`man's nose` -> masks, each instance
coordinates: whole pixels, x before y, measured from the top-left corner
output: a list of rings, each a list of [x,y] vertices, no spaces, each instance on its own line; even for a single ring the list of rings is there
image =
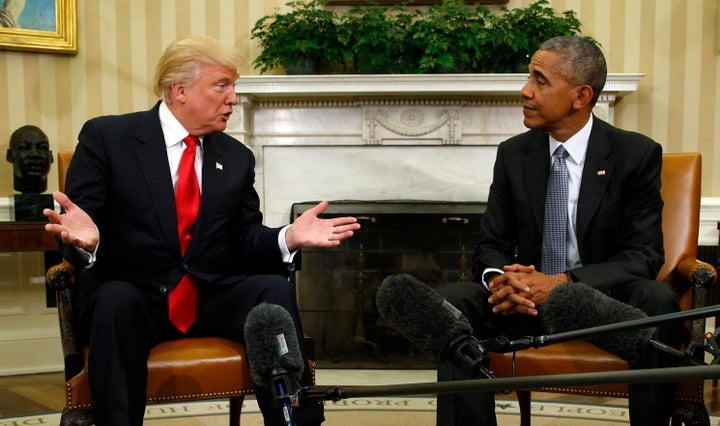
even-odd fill
[[[529,82],[527,82],[522,88],[520,92],[520,96],[523,98],[531,98],[532,96],[532,91],[529,86]]]

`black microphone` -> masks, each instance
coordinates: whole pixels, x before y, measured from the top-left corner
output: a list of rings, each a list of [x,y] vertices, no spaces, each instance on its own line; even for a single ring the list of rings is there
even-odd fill
[[[617,300],[583,283],[566,283],[555,288],[549,295],[542,312],[543,319],[551,334],[559,334],[611,324],[642,320],[648,317],[642,310]],[[670,347],[652,339],[655,327],[604,333],[591,333],[581,339],[619,357],[630,363],[635,362],[646,353],[650,346],[665,346],[664,350]],[[674,347],[669,350],[675,351]]]
[[[273,403],[282,409],[286,426],[293,426],[292,415],[292,397],[299,388],[298,382],[305,367],[295,329],[294,323],[290,315],[283,307],[274,304],[262,303],[254,307],[249,313],[244,326],[245,342],[245,349],[250,369],[251,377],[256,384],[270,388],[273,393]]]
[[[481,375],[488,378],[495,378],[494,374],[488,369],[489,357],[486,350],[480,342],[472,336],[472,327],[460,311],[444,299],[433,289],[408,274],[397,274],[386,277],[377,292],[376,301],[380,315],[390,320],[403,335],[421,351],[435,360],[450,361],[461,367],[473,378]]]

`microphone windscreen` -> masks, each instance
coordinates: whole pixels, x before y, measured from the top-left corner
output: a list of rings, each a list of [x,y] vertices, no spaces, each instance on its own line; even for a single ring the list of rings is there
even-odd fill
[[[245,348],[252,378],[255,383],[268,385],[274,372],[284,370],[299,380],[304,368],[304,363],[293,321],[289,313],[281,306],[275,304],[261,303],[254,307],[249,313],[244,326]]]
[[[578,330],[622,322],[646,318],[647,316],[642,310],[619,301],[583,283],[565,283],[552,290],[544,306],[542,315],[545,322],[552,334]],[[637,360],[645,351],[654,329],[647,328],[638,330],[620,331],[589,336],[582,339],[631,363]]]
[[[470,336],[472,332],[472,327],[460,311],[446,301],[433,289],[408,274],[397,274],[386,277],[377,292],[376,299],[378,310],[381,316],[392,321],[401,333],[422,352],[437,361],[444,358],[443,353],[450,343],[459,337],[465,335]]]

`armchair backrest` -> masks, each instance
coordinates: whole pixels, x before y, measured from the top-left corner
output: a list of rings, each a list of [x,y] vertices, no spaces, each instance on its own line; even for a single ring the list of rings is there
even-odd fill
[[[57,163],[58,169],[58,174],[59,182],[58,180],[59,191],[64,192],[65,190],[66,173],[74,152],[72,151],[62,151],[58,153]]]
[[[661,193],[664,203],[662,222],[662,226],[664,237],[665,263],[657,276],[657,280],[673,284],[677,282],[673,274],[679,262],[684,258],[695,258],[697,253],[697,246],[698,242],[701,186],[701,155],[697,153],[672,153],[663,155],[663,160],[661,176]]]

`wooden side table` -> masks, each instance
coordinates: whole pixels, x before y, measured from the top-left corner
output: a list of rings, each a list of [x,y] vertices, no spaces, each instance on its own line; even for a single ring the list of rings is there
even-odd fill
[[[0,222],[0,252],[35,251],[58,251],[58,243],[54,236],[48,232],[44,230],[45,222]]]

